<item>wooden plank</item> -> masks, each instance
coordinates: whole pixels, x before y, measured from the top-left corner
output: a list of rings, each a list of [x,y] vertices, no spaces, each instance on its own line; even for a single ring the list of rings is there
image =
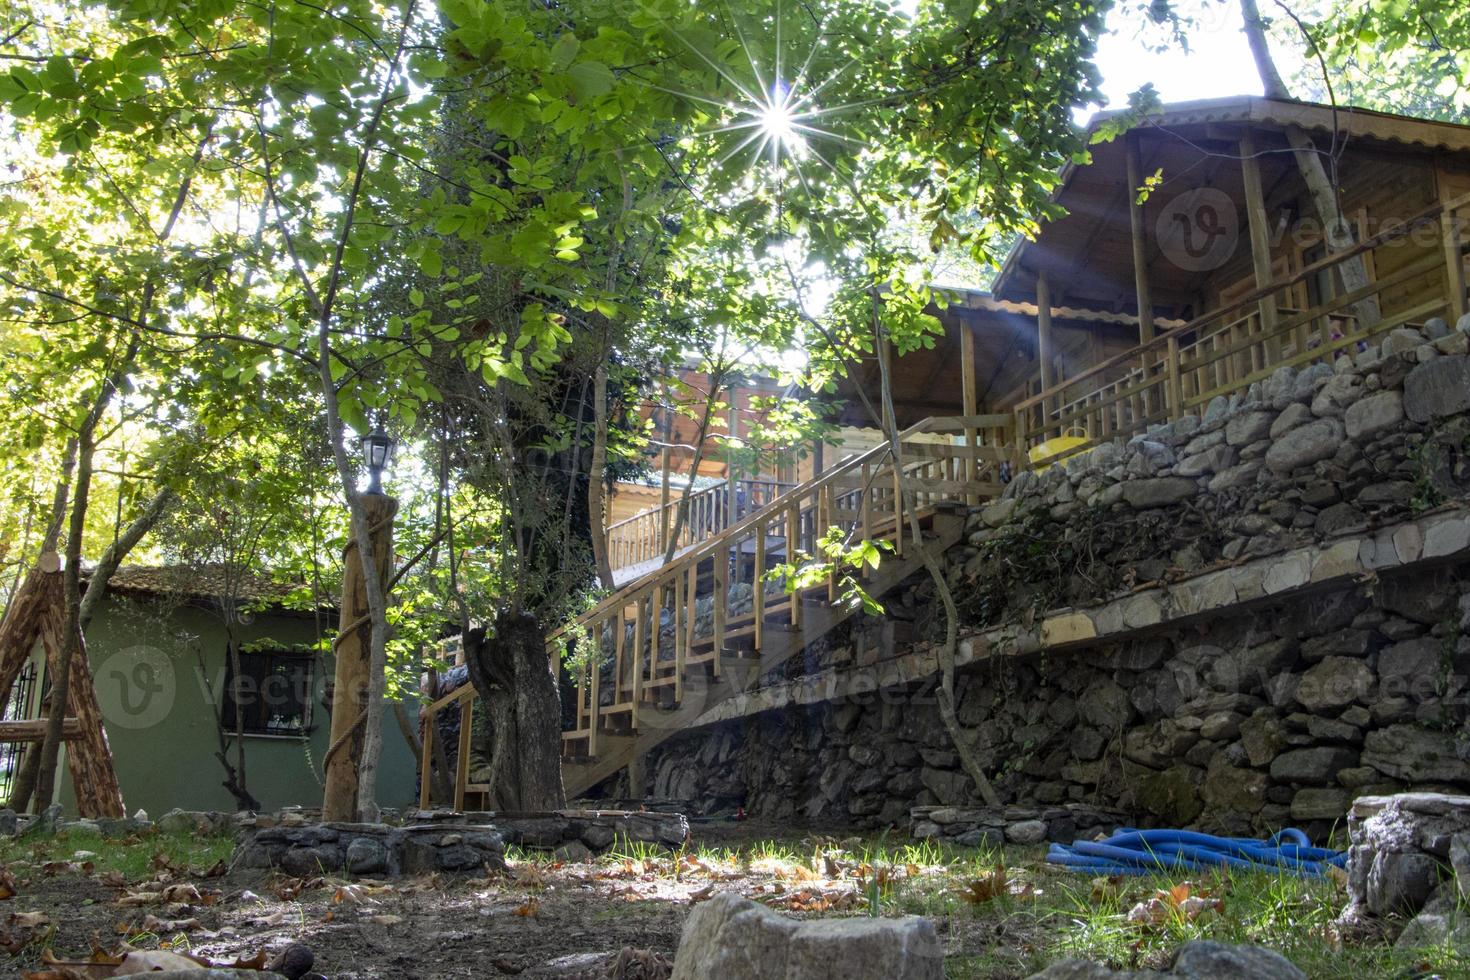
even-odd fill
[[[431,803],[431,771],[435,733],[435,714],[430,708],[425,714],[421,740],[422,747],[419,804],[420,810],[429,810]]]
[[[1273,280],[1269,229],[1256,146],[1251,130],[1242,130],[1238,145],[1240,151],[1252,264],[1257,290],[1263,292],[1258,302],[1263,333],[1273,335],[1277,324],[1276,296],[1270,289]],[[1279,347],[1267,347],[1272,360],[1280,357]]]
[[[602,623],[594,620],[588,632],[592,648],[587,657],[587,669],[589,673],[589,724],[587,754],[596,758],[599,726],[600,682],[602,659]]]
[[[714,567],[712,576],[713,588],[712,602],[713,608],[711,640],[716,651],[723,651],[726,626],[728,595],[727,577],[728,571],[728,557],[723,549],[714,556]],[[717,663],[713,676],[719,676]]]
[[[1011,414],[982,413],[957,416],[948,416],[932,417],[921,422],[900,434],[901,438],[920,433],[960,433],[969,428],[1010,428],[1014,421]],[[881,451],[886,445],[877,447]]]
[[[675,657],[674,672],[674,699],[676,703],[682,702],[684,671],[688,645],[685,623],[687,613],[685,585],[687,580],[685,574],[679,573],[675,574],[674,610]]]
[[[1449,318],[1453,326],[1467,311],[1465,259],[1462,249],[1463,242],[1459,226],[1459,218],[1451,212],[1441,216],[1447,291],[1449,303]]]
[[[800,521],[799,504],[793,502],[787,513],[785,556],[786,564],[795,566],[796,561],[796,554],[799,547]],[[798,628],[801,624],[801,606],[799,602],[792,601],[790,615],[790,623],[793,628]]]
[[[1038,271],[1036,279],[1038,357],[1042,391],[1051,389],[1055,383],[1053,360],[1054,352],[1052,331],[1051,300],[1048,277],[1044,271]],[[1047,410],[1047,404],[1043,402],[1043,415]]]
[[[1137,134],[1129,134],[1125,139],[1125,159],[1132,253],[1139,324],[1140,343],[1145,344],[1154,338],[1154,327],[1151,294],[1147,263],[1147,246],[1145,233],[1143,209],[1138,199],[1142,179]]]
[[[464,813],[465,794],[468,779],[474,699],[466,699],[462,701],[454,789],[454,811]]]
[[[648,644],[648,628],[653,596],[637,598],[635,605],[634,643],[631,661],[632,670],[631,685],[631,704],[630,727],[636,732],[637,726],[639,706],[642,694],[645,648]],[[657,633],[656,628],[653,632],[654,646],[656,650]]]
[[[756,624],[755,643],[757,651],[761,648],[763,641],[763,628],[765,608],[765,580],[767,526],[763,520],[757,526],[752,584],[752,600]]]
[[[975,367],[975,344],[973,326],[967,319],[960,319],[962,368],[962,409],[965,416],[973,416],[978,414],[978,397]],[[967,447],[975,447],[978,442],[978,426],[968,426],[963,430]],[[968,476],[973,476],[973,463],[967,465]],[[867,478],[867,467],[863,470],[865,482]]]

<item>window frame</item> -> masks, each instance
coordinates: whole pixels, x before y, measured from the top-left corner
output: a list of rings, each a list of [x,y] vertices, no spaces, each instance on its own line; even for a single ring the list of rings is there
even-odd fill
[[[282,646],[238,651],[243,674],[255,681],[254,702],[246,706],[240,732],[246,737],[303,738],[315,731],[313,688],[316,657],[310,653]],[[268,707],[261,695],[264,685],[274,674],[276,664],[282,662],[301,665],[305,674],[305,689],[301,702],[303,714],[301,727],[292,728],[269,728],[267,717],[262,717]],[[219,711],[220,724],[228,736],[236,733],[236,717],[241,708],[237,698],[233,658],[227,646],[225,653],[225,679]],[[253,671],[247,666],[251,660],[263,660],[265,665],[258,671]]]

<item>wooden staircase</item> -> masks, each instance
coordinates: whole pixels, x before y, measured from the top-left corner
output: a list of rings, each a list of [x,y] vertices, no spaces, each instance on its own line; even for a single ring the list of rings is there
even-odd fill
[[[632,581],[547,638],[567,705],[563,776],[568,797],[584,793],[676,733],[710,723],[715,710],[744,694],[861,609],[851,585],[878,599],[923,567],[913,536],[916,521],[925,546],[935,555],[961,540],[965,523],[963,509],[999,495],[1002,465],[1020,466],[1009,414],[929,418],[900,434],[901,470],[887,443],[845,460],[814,479],[793,488]],[[458,810],[477,788],[466,784],[473,689],[467,685],[428,706],[423,765],[427,774],[435,712],[458,704],[463,715],[454,803]],[[829,570],[817,560],[834,529],[843,543],[886,542],[879,566]],[[932,433],[965,435],[964,444],[923,439]],[[423,777],[420,806],[428,807],[428,776]]]

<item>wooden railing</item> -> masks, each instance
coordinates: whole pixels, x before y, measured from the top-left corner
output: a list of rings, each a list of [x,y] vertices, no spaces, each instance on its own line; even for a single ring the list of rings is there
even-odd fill
[[[637,733],[640,706],[681,701],[686,672],[697,668],[718,679],[721,656],[737,641],[758,655],[768,629],[800,629],[804,612],[799,595],[789,594],[782,583],[766,581],[776,564],[806,561],[817,549],[817,539],[830,527],[840,527],[851,542],[884,538],[899,556],[912,544],[902,490],[920,513],[942,503],[974,503],[1000,494],[1003,468],[1019,462],[1009,414],[930,418],[901,433],[902,477],[892,464],[892,449],[887,443],[845,460],[809,482],[781,491],[779,483],[752,491],[752,500],[765,502],[712,537],[696,542],[671,562],[641,576],[547,639],[561,689],[572,688],[574,701],[563,710],[572,722],[562,738],[581,755],[597,756],[600,735]],[[428,806],[437,714],[447,709],[461,712],[453,806],[465,809],[468,765],[475,690],[467,684],[427,704],[422,712],[421,805]],[[964,436],[965,445],[911,441],[929,432]],[[569,645],[578,665],[568,684],[562,655]],[[836,575],[826,581],[827,599],[836,600]]]
[[[675,704],[682,699],[686,671],[699,665],[718,678],[721,655],[737,640],[758,653],[773,622],[799,629],[803,613],[801,601],[767,576],[773,567],[817,553],[817,539],[830,527],[839,527],[851,541],[885,536],[900,555],[908,535],[890,446],[885,444],[845,460],[813,480],[779,494],[763,506],[664,565],[633,581],[549,639],[555,657],[569,641],[578,665],[571,684],[575,692],[566,739],[595,757],[601,731],[636,732],[640,708],[656,699]],[[1000,467],[1015,460],[1008,415],[927,420],[903,432],[904,441],[922,433],[978,431],[978,446],[902,442],[904,483],[918,509],[941,502],[985,499],[1001,492]],[[827,584],[830,599],[836,599],[836,575]]]
[[[680,528],[675,548],[680,550],[723,530],[735,519],[746,515],[766,505],[796,484],[762,479],[736,479],[733,497],[728,481],[689,493],[685,520]],[[666,536],[673,533],[682,501],[680,493],[666,505],[657,505],[610,525],[607,530],[609,560],[612,568],[616,570],[660,559],[666,551]]]
[[[1017,439],[1026,451],[1058,436],[1078,436],[1066,449],[1035,460],[1038,465],[1082,451],[1102,441],[1133,436],[1152,425],[1199,411],[1215,397],[1239,392],[1284,366],[1301,367],[1354,351],[1400,327],[1442,315],[1453,321],[1466,311],[1465,222],[1470,212],[1470,195],[1430,208],[1414,219],[1343,252],[1328,257],[1123,354],[1115,356],[1015,405]],[[1410,237],[1437,225],[1442,244],[1361,288],[1347,291],[1306,311],[1289,306],[1294,287],[1382,246],[1409,242]],[[1417,302],[1370,322],[1360,316],[1361,304],[1426,276],[1440,281]]]

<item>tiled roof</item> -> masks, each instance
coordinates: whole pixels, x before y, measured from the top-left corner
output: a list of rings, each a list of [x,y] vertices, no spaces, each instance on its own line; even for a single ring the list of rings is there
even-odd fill
[[[125,595],[218,601],[227,597],[250,603],[258,602],[297,609],[311,609],[311,597],[304,584],[278,581],[269,576],[232,572],[221,564],[199,566],[183,565],[123,565],[116,570],[107,583],[109,591]],[[335,608],[335,595],[323,595],[319,603],[319,608]],[[84,569],[83,578],[89,577],[92,569]]]

